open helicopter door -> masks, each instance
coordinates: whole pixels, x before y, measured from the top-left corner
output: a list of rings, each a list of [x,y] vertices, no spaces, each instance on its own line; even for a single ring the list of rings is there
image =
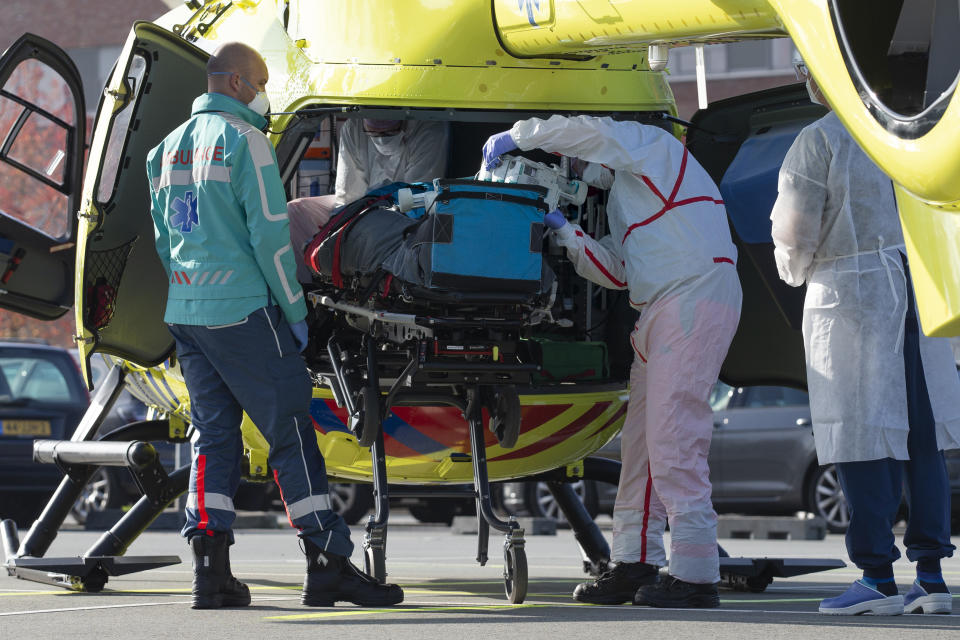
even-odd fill
[[[206,91],[205,67],[209,54],[152,22],[138,22],[133,26],[114,71],[107,84],[96,121],[85,180],[78,238],[77,272],[82,276],[76,287],[78,344],[85,375],[88,375],[87,360],[94,351],[108,353],[144,366],[154,366],[169,357],[174,342],[163,321],[167,287],[165,272],[155,250],[145,165],[147,152],[190,116],[192,100]]]
[[[789,287],[779,279],[773,255],[770,214],[777,195],[778,172],[786,152],[801,129],[825,113],[824,108],[810,102],[803,84],[794,84],[718,101],[697,112],[687,133],[687,146],[720,187],[731,224],[733,237],[738,249],[738,271],[744,292],[740,324],[722,369],[721,378],[732,385],[781,385],[806,388],[806,377],[801,328],[804,288]]]
[[[0,307],[45,320],[53,320],[65,314],[73,304],[75,246],[86,127],[83,93],[79,72],[69,57],[56,45],[35,35],[25,33],[0,58]]]

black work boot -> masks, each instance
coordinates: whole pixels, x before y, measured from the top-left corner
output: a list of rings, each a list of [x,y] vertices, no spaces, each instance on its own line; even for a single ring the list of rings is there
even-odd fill
[[[620,562],[603,572],[595,581],[582,583],[575,588],[573,595],[574,600],[581,602],[596,604],[620,604],[631,601],[639,588],[645,585],[653,584],[658,580],[659,568],[650,564],[638,562],[632,563]]]
[[[671,608],[715,608],[720,606],[718,587],[718,583],[698,584],[686,582],[673,576],[667,576],[656,584],[641,587],[636,593],[632,604]]]
[[[333,606],[336,601],[346,601],[362,606],[372,606],[377,607],[394,605],[403,601],[403,590],[396,584],[381,584],[352,564],[348,558],[323,551],[312,542],[304,538],[307,567],[301,603],[308,606]]]
[[[250,605],[251,600],[248,587],[233,576],[230,569],[229,554],[229,539],[226,534],[218,533],[212,535],[200,534],[189,538],[189,544],[193,552],[194,577],[192,592],[192,609],[208,609],[224,607],[237,607]]]

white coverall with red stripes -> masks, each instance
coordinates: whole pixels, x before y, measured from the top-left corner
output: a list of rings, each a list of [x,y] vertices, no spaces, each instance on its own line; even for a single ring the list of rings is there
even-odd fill
[[[629,339],[635,354],[628,411],[622,433],[622,471],[614,512],[613,561],[644,562],[659,566],[667,564],[662,536],[668,519],[671,526],[670,574],[689,583],[711,583],[719,581],[716,517],[712,504],[707,460],[713,426],[708,398],[739,322],[742,293],[735,266],[737,256],[721,197],[712,179],[676,138],[660,128],[608,118],[552,116],[549,120],[534,118],[516,123],[509,133],[521,150],[539,149],[602,164],[615,172],[606,210],[610,235],[596,241],[572,223],[559,228],[557,236],[580,275],[604,287],[629,290],[631,306],[642,312]]]

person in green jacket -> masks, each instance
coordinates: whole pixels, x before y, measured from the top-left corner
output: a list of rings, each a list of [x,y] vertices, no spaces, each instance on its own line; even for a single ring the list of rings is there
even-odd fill
[[[262,131],[266,126],[268,68],[257,51],[241,43],[228,43],[219,48],[207,62],[208,92],[194,100],[191,117],[149,153],[147,163],[157,250],[169,280],[165,319],[176,342],[177,357],[191,400],[191,418],[195,434],[184,530],[194,555],[193,608],[249,605],[249,589],[230,572],[228,549],[233,542],[234,496],[240,482],[242,449],[241,423],[244,410],[270,443],[269,461],[291,523],[304,543],[308,564],[301,602],[311,606],[331,606],[338,600],[369,606],[384,606],[402,602],[404,592],[396,585],[380,585],[348,561],[353,549],[348,527],[331,506],[324,463],[309,412],[313,385],[300,354],[308,343],[304,294],[297,281],[286,210],[286,200],[274,149]]]

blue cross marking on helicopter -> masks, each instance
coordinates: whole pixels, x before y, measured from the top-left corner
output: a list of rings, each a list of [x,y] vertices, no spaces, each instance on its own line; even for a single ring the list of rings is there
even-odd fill
[[[538,26],[535,20],[534,14],[534,10],[540,11],[540,0],[518,0],[518,7],[521,11],[526,10],[527,16],[529,21],[532,26]]]
[[[173,202],[171,206],[175,213],[169,217],[170,226],[180,228],[181,233],[190,233],[194,225],[199,225],[199,221],[196,195],[191,191],[187,191],[182,199],[178,197]]]

